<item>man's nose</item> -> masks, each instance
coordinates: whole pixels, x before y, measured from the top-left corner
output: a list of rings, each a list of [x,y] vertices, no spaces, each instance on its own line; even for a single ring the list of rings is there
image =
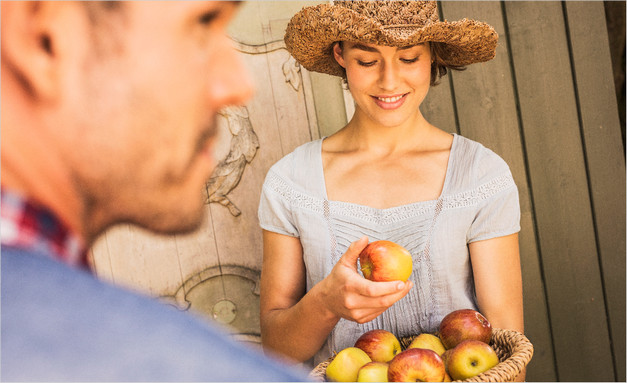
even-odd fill
[[[251,99],[254,93],[254,83],[252,77],[243,61],[241,55],[235,48],[231,40],[225,37],[217,54],[213,55],[214,59],[214,65],[210,65],[212,74],[208,84],[210,103],[217,109],[230,105],[244,105],[247,101]]]

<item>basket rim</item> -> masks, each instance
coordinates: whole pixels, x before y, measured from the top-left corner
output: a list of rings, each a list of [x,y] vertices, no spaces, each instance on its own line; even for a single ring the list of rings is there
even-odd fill
[[[511,381],[519,375],[530,361],[533,355],[533,345],[523,333],[513,330],[493,328],[490,343],[491,346],[505,345],[511,347],[511,353],[502,360],[494,367],[480,374],[465,380],[455,380],[452,382],[496,382]],[[310,372],[309,377],[318,381],[326,381],[326,366],[334,359],[335,354],[325,361],[321,362]],[[416,337],[414,336],[403,337],[404,340]]]

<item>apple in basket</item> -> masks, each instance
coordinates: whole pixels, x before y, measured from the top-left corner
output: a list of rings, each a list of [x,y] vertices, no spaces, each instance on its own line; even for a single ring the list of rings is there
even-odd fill
[[[446,359],[446,368],[452,379],[457,380],[464,380],[482,373],[497,365],[499,362],[498,356],[492,347],[482,341],[472,340],[464,340],[450,351]]]
[[[439,355],[435,351],[418,348],[412,348],[401,352],[390,361],[388,369],[388,381],[393,382],[414,382],[418,381],[433,382],[440,382],[444,380],[446,373],[444,363]]]
[[[354,347],[348,347],[339,352],[326,368],[326,377],[330,380],[338,382],[356,382],[359,369],[363,366],[371,361],[370,357],[361,349]]]
[[[380,329],[375,329],[363,333],[357,340],[354,346],[362,350],[370,357],[372,361],[379,362],[388,362],[402,350],[400,342],[395,335],[388,331]]]
[[[393,242],[384,240],[370,242],[362,251],[359,256],[360,266],[362,272],[365,278],[370,280],[379,282],[384,281],[394,281],[396,280],[407,281],[412,272],[413,267],[412,256],[405,248]]]
[[[361,367],[359,371],[358,370],[357,382],[387,382],[388,367],[388,363],[378,362],[373,362],[368,363]]]
[[[419,348],[428,349],[432,350],[441,356],[446,350],[442,342],[438,336],[432,334],[426,333],[422,333],[415,337],[409,345],[408,348]]]
[[[474,339],[489,344],[492,333],[492,328],[490,323],[480,312],[470,309],[460,309],[452,312],[446,315],[442,320],[439,327],[439,336],[446,349],[450,349],[454,347],[464,340]]]

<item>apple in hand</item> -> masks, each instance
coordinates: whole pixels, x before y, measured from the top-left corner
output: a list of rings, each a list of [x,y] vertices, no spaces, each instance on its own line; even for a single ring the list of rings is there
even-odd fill
[[[441,356],[446,350],[439,337],[435,335],[427,333],[422,333],[413,339],[408,348],[419,348],[428,349],[432,350]]]
[[[407,281],[412,272],[413,267],[412,256],[405,248],[391,241],[380,240],[369,243],[362,251],[359,256],[361,270],[365,278],[370,280],[379,282],[384,281],[394,281],[396,280]]]
[[[442,320],[439,327],[439,336],[446,349],[451,349],[464,340],[472,339],[481,341],[485,343],[489,344],[492,333],[492,327],[488,320],[479,312],[471,309],[460,309],[452,312],[446,315]]]
[[[338,382],[356,382],[359,369],[363,366],[371,361],[367,354],[361,349],[354,347],[348,347],[339,352],[326,368],[326,377],[330,380]]]
[[[393,382],[414,382],[418,381],[431,382],[440,382],[444,380],[446,372],[444,364],[440,356],[435,351],[419,348],[411,348],[400,353],[390,361],[388,369],[388,381]]]
[[[387,382],[388,367],[387,363],[373,361],[368,363],[361,367],[359,371],[358,370],[357,382]]]
[[[465,340],[452,349],[447,358],[446,364],[447,370],[453,380],[464,380],[482,373],[497,365],[499,362],[498,356],[492,347],[482,341],[474,340]]]
[[[364,333],[358,338],[354,346],[362,350],[375,362],[388,362],[402,350],[399,340],[397,339],[395,335],[388,331],[380,329],[375,329]]]

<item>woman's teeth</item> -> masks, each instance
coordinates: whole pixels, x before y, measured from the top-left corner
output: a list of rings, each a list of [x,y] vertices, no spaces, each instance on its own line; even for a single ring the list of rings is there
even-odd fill
[[[377,97],[377,99],[383,102],[387,103],[391,103],[395,102],[399,100],[404,96],[402,95],[398,96],[392,97]]]

